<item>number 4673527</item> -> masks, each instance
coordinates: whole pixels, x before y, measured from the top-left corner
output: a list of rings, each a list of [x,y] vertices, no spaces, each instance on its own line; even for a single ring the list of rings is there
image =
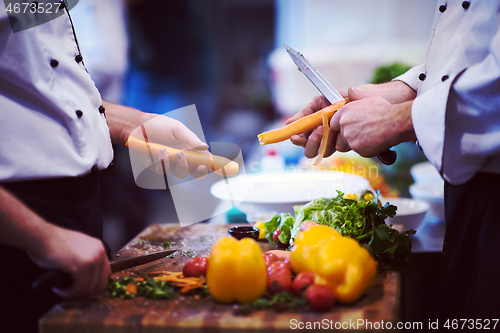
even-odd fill
[[[6,8],[6,12],[9,14],[29,13],[33,14],[38,13],[43,14],[41,13],[49,14],[58,13],[60,7],[60,3],[42,3],[32,2],[30,3],[9,3]]]

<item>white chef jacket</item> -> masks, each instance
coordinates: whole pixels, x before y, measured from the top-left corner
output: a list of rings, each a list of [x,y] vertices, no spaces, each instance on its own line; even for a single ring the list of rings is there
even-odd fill
[[[54,177],[77,176],[108,167],[113,157],[111,142],[101,97],[83,64],[71,22],[67,9],[63,9],[64,15],[33,28],[13,33],[7,15],[5,7],[2,3],[0,7],[0,175],[0,181],[11,181]]]
[[[402,80],[418,92],[412,107],[412,120],[418,141],[424,153],[429,160],[441,173],[444,179],[453,184],[463,184],[478,172],[500,173],[500,1],[496,0],[439,0],[436,11],[426,59],[424,64],[415,67],[395,80]]]

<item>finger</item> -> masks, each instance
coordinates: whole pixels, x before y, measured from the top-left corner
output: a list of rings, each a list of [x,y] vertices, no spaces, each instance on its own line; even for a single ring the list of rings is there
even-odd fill
[[[99,274],[98,289],[96,292],[100,292],[106,289],[107,284],[108,280],[111,275],[111,271],[110,267],[109,262],[106,256],[104,256],[102,261],[101,262],[100,270]]]
[[[345,99],[345,98],[349,97],[348,92],[348,90],[346,89],[339,89],[337,90],[341,96]]]
[[[183,153],[179,152],[175,154],[175,164],[174,162],[172,166],[171,164],[170,172],[176,177],[180,179],[184,179],[189,173],[189,168],[188,163]]]
[[[305,135],[301,134],[302,135],[293,135],[290,139],[290,140],[294,145],[302,147],[305,147],[306,144],[308,139],[307,138]]]
[[[165,148],[163,148],[163,147],[159,149],[158,154],[158,159],[156,163],[155,164],[155,169],[154,171],[159,174],[166,174],[171,171],[170,170],[170,163],[168,154]]]
[[[322,109],[327,106],[331,104],[324,96],[320,95],[315,97],[314,97],[312,101],[304,108],[296,114],[289,119],[287,120],[286,125],[287,125],[303,117],[311,114]]]
[[[322,138],[323,126],[318,126],[312,133],[309,137],[304,148],[304,155],[308,158],[312,158],[318,155],[318,153]]]
[[[346,152],[351,150],[351,149],[347,141],[342,135],[340,132],[337,137],[336,144],[336,150],[342,152]]]
[[[201,179],[205,178],[208,174],[208,168],[204,165],[198,165],[196,168],[195,167],[191,173],[191,175],[196,179]]]
[[[348,96],[351,102],[352,101],[353,101],[371,97],[375,96],[374,94],[362,91],[353,87],[350,87],[348,90]]]
[[[210,147],[206,143],[202,142],[196,135],[183,124],[180,122],[176,123],[178,124],[174,124],[174,135],[177,139],[186,144],[192,149],[201,150],[206,150]]]
[[[335,131],[340,132],[341,128],[340,124],[340,120],[342,116],[346,109],[348,109],[349,104],[347,104],[336,112],[333,116],[330,121],[330,128]]]
[[[53,291],[60,296],[64,298],[71,298],[83,295],[85,295],[85,291],[92,290],[92,286],[96,283],[93,280],[93,267],[89,267],[84,269],[80,269],[77,271],[71,273],[72,285],[68,288],[62,290],[57,288],[53,288]]]
[[[335,150],[337,136],[339,132],[335,131],[333,131],[330,127],[330,132],[328,136],[328,141],[324,156],[324,157],[328,157],[332,155],[336,150],[336,148]]]

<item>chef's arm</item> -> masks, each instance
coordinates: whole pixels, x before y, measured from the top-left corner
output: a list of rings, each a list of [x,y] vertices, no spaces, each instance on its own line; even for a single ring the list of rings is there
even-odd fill
[[[142,135],[142,125],[147,132],[147,135],[153,138],[151,141],[171,145],[180,149],[188,149],[205,150],[209,147],[198,138],[195,134],[179,121],[162,115],[148,113],[137,110],[137,109],[116,104],[107,101],[103,101],[106,111],[106,115],[110,131],[110,135],[113,143],[118,143],[125,144],[130,134],[137,135]]]
[[[48,222],[34,212],[9,192],[0,186],[0,242],[26,251],[37,265],[42,268],[60,270],[69,274],[72,278],[73,284],[69,289],[57,292],[64,297],[72,297],[92,294],[104,290],[108,278],[111,273],[104,246],[100,240],[86,235],[82,233],[62,228]]]

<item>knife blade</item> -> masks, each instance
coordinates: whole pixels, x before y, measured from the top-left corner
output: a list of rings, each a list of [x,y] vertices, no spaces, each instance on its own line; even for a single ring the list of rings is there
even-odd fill
[[[72,281],[70,276],[66,273],[56,270],[48,270],[37,279],[32,285],[33,291],[39,294],[46,294],[51,292],[53,288],[65,289],[71,285]],[[110,268],[112,273],[121,271],[157,260],[161,259],[175,252],[175,249],[168,249],[131,258],[110,261]]]
[[[284,43],[284,46],[292,60],[296,64],[299,69],[310,81],[323,95],[331,104],[344,99],[340,93],[327,81],[303,55]],[[381,162],[387,165],[392,165],[396,161],[397,153],[391,150],[387,150],[377,155]]]

